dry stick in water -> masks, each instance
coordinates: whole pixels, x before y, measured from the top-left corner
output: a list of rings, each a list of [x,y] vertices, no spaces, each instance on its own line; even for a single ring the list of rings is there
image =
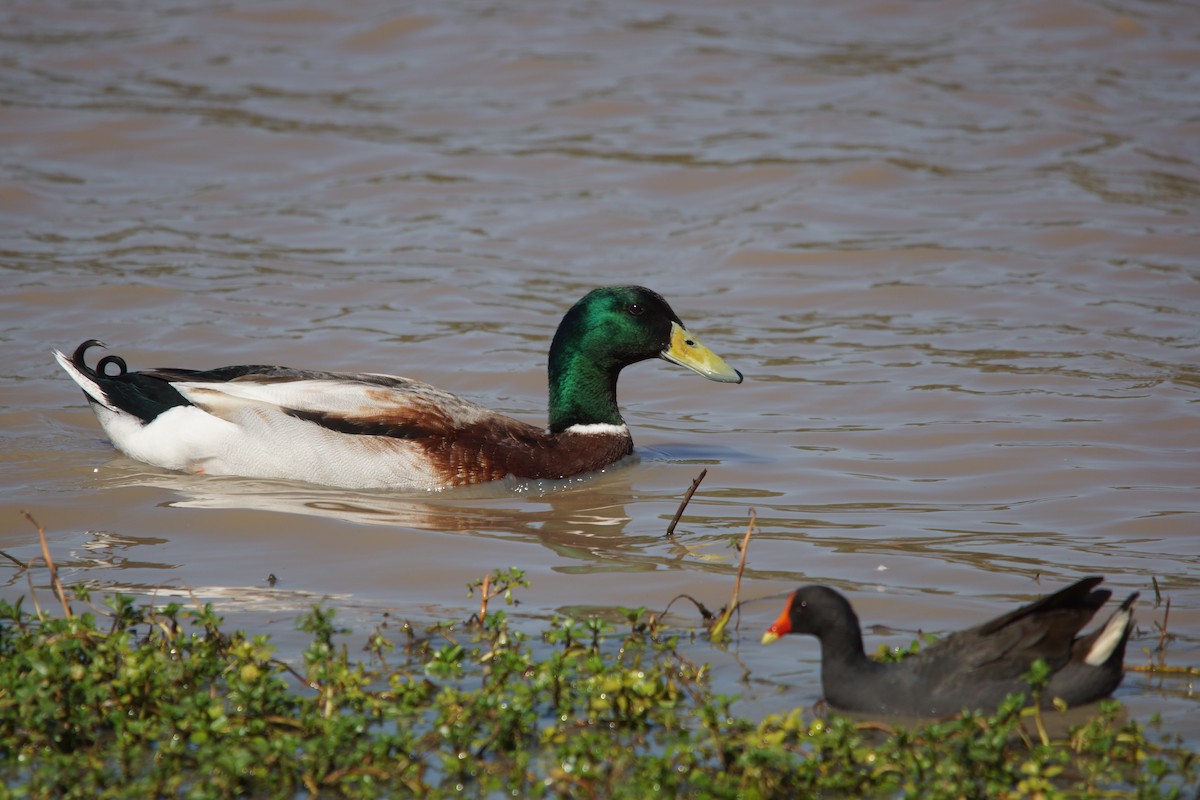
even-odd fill
[[[749,521],[746,533],[742,541],[740,557],[731,600],[725,611],[714,624],[710,630],[710,640],[719,641],[724,638],[724,630],[739,604],[740,584],[744,570],[750,537],[755,528],[756,516],[756,510],[751,507]]]
[[[488,593],[490,585],[490,575],[485,575],[482,582],[481,589],[481,606],[479,614],[479,619],[481,626],[487,614],[487,607],[489,599]]]
[[[0,550],[0,555],[7,559],[21,569],[28,569],[28,565],[3,550]]]
[[[1200,675],[1200,667],[1166,665],[1165,660],[1165,648],[1168,642],[1176,636],[1168,633],[1168,628],[1171,600],[1169,596],[1164,599],[1162,595],[1156,578],[1152,575],[1152,581],[1155,593],[1155,606],[1165,605],[1164,616],[1162,623],[1154,621],[1153,626],[1159,630],[1158,646],[1156,652],[1159,656],[1157,665],[1153,660],[1153,653],[1146,648],[1150,663],[1143,665],[1125,665],[1126,670],[1146,673],[1187,676],[1195,676]]]
[[[1167,630],[1171,605],[1171,598],[1167,597],[1165,603],[1163,623],[1159,627],[1160,633],[1158,645],[1157,649],[1162,659],[1165,660],[1165,651],[1166,645],[1169,640],[1174,638],[1174,636],[1169,636]]]
[[[57,573],[57,569],[51,557],[45,535],[44,529],[28,511],[21,512],[37,530],[44,559],[49,569],[51,584],[60,600],[67,618],[71,619],[73,615]]]
[[[1128,671],[1157,675],[1200,676],[1200,667],[1167,665],[1163,664],[1126,664],[1124,668]]]
[[[666,531],[666,537],[672,537],[676,526],[689,502],[699,485],[707,474],[706,467],[693,481],[690,487],[685,494],[675,514]]]

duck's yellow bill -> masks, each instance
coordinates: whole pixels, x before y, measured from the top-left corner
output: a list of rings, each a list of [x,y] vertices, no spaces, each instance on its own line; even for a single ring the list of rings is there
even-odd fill
[[[670,347],[661,353],[661,357],[668,361],[690,369],[708,379],[720,382],[741,383],[743,379],[742,374],[728,365],[723,359],[701,343],[699,339],[677,323],[672,322]]]

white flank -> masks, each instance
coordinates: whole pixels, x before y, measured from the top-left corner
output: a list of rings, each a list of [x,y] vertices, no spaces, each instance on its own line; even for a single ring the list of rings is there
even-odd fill
[[[567,428],[562,432],[583,435],[628,435],[628,428],[625,424],[617,425],[605,423],[594,423],[592,424],[576,424]]]
[[[1085,658],[1085,663],[1092,666],[1098,666],[1106,662],[1124,635],[1132,614],[1132,609],[1122,609],[1116,613],[1109,619],[1100,635]]]

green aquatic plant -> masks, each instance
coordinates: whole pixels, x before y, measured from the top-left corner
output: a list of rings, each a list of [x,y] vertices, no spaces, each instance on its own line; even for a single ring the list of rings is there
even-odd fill
[[[284,660],[268,638],[226,628],[211,606],[143,605],[117,594],[96,608],[85,595],[90,611],[55,617],[0,600],[0,777],[10,796],[35,798],[174,797],[372,797],[405,796],[633,797],[674,796],[765,798],[806,796],[1013,797],[1181,796],[1200,780],[1196,755],[1178,747],[1153,743],[1141,725],[1120,719],[1118,703],[1103,703],[1095,717],[1060,740],[1025,735],[1021,701],[1014,697],[992,716],[972,714],[910,730],[838,717],[814,718],[796,710],[757,721],[734,714],[735,698],[711,691],[706,668],[679,652],[680,635],[644,609],[622,610],[623,623],[563,615],[539,624],[494,609],[469,622],[447,621],[423,628],[392,620],[370,632],[364,658],[352,658],[334,609],[316,607],[298,621],[311,643]],[[487,583],[503,593],[524,585],[524,575],[511,571],[492,575]]]

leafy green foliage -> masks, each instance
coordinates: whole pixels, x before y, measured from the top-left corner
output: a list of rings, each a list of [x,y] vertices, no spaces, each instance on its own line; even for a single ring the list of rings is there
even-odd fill
[[[515,629],[505,611],[493,611],[470,624],[442,622],[419,633],[406,623],[394,643],[381,627],[368,636],[366,661],[350,659],[332,609],[315,608],[298,623],[312,638],[293,666],[278,659],[267,638],[226,631],[211,607],[139,607],[127,596],[108,599],[109,619],[90,614],[45,620],[0,600],[0,778],[14,797],[322,797],[447,796],[611,797],[692,796],[762,798],[811,796],[1016,797],[1096,796],[1129,792],[1144,797],[1172,797],[1200,779],[1195,755],[1150,743],[1138,724],[1119,721],[1118,704],[1103,704],[1095,718],[1059,742],[1026,735],[1021,700],[1014,697],[992,717],[971,714],[910,731],[840,718],[806,719],[798,710],[754,722],[732,714],[733,699],[708,690],[705,670],[678,653],[675,637],[644,609],[627,610],[621,630],[598,619],[554,618],[534,637]],[[524,578],[513,571],[498,575],[492,590],[507,596]]]

